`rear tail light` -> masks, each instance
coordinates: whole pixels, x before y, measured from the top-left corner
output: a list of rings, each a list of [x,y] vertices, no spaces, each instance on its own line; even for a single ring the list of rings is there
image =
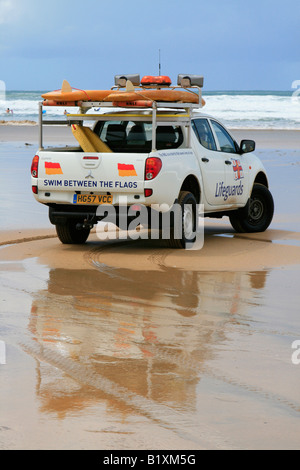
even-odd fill
[[[31,176],[35,178],[38,178],[38,170],[39,156],[37,155],[35,155],[32,161],[31,170]]]
[[[149,188],[148,188],[144,190],[144,193],[145,197],[149,197],[152,196],[153,192],[153,190]]]
[[[145,180],[151,180],[155,178],[159,173],[162,167],[162,161],[157,157],[150,157],[146,159],[145,174]]]

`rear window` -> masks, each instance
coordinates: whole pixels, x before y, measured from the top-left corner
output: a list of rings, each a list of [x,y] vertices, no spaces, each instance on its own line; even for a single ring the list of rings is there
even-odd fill
[[[101,139],[104,142],[115,152],[120,152],[149,153],[152,148],[152,123],[147,122],[133,121],[99,121],[96,125],[94,131]],[[183,143],[183,134],[180,126],[172,126],[166,125],[162,126],[158,125],[156,135],[156,146],[157,150],[178,148]]]

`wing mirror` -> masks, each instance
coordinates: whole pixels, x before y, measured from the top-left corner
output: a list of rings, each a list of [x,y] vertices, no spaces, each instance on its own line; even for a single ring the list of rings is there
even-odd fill
[[[240,144],[240,153],[242,154],[252,152],[255,150],[255,145],[256,147],[255,141],[251,140],[242,140]]]

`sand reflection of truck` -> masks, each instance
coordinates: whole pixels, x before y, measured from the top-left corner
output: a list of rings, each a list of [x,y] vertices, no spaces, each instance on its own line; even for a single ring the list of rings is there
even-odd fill
[[[71,358],[75,363],[92,368],[94,372],[138,394],[158,401],[162,399],[189,409],[195,406],[196,394],[195,387],[201,377],[201,373],[215,356],[215,348],[226,340],[226,326],[247,321],[247,311],[253,299],[253,288],[258,289],[263,286],[266,273],[214,273],[184,272],[169,267],[167,272],[147,272],[147,289],[142,285],[139,272],[122,269],[104,273],[91,269],[81,270],[53,269],[49,271],[48,290],[39,291],[33,303],[29,327],[32,336],[40,345],[48,346],[59,358]],[[78,406],[77,388],[72,394],[69,390],[64,392],[69,398],[67,407],[75,400]],[[51,400],[49,394],[44,394],[45,400],[54,405],[55,399],[61,401],[54,391]],[[41,387],[49,387],[49,378],[39,382]],[[88,400],[92,399],[91,394],[87,394]]]

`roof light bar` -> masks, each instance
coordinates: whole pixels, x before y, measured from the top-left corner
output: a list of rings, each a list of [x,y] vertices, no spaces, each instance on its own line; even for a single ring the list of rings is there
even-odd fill
[[[172,83],[170,77],[166,76],[144,76],[141,81],[141,85],[147,87],[155,86],[158,87],[169,87],[171,84]]]

